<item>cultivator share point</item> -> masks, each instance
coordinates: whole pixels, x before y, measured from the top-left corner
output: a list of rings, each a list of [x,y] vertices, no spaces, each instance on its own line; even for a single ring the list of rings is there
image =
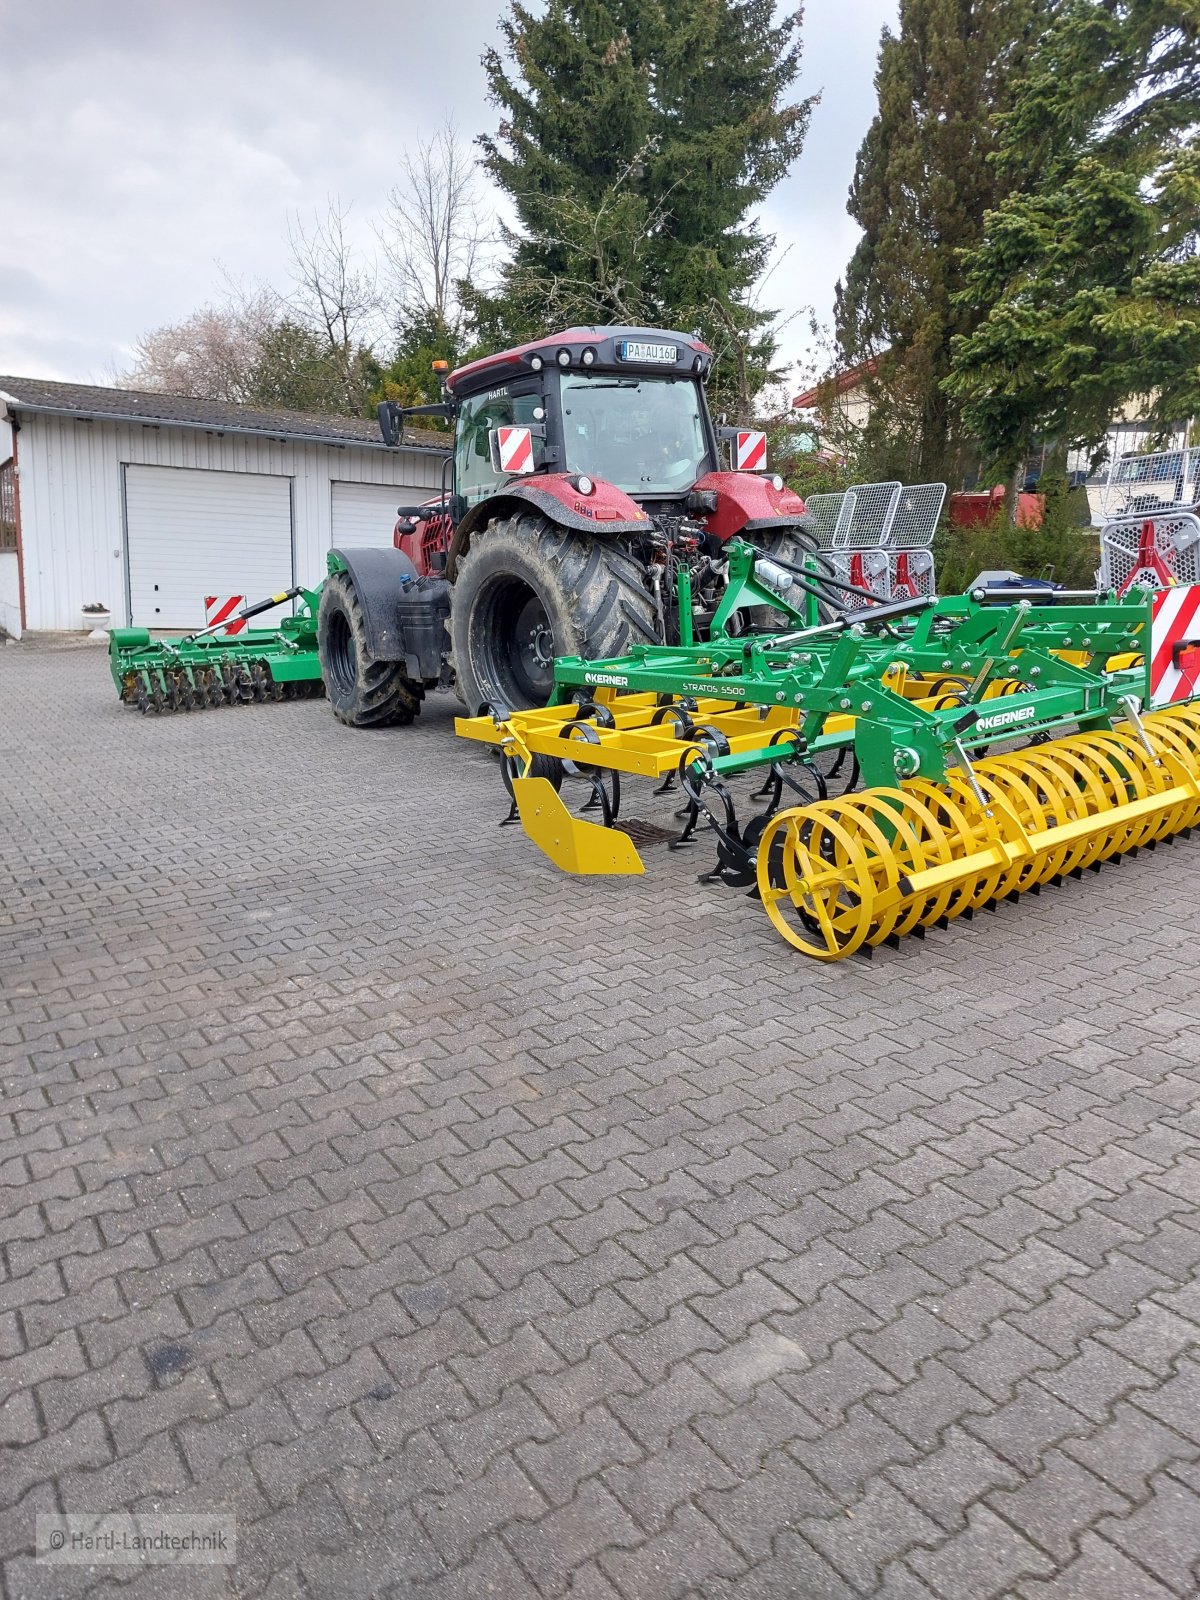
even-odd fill
[[[109,648],[110,667],[121,701],[144,712],[178,711],[321,694],[323,690],[316,632],[318,592],[295,587],[219,618],[200,631],[178,639],[152,639],[148,629],[112,629]],[[245,621],[294,599],[302,601],[300,609],[269,630],[244,629]],[[229,631],[236,617],[244,626],[236,633]]]
[[[632,840],[619,832],[621,781],[635,776],[678,787],[684,803],[678,846],[692,840],[701,821],[714,830],[718,860],[705,878],[754,889],[782,936],[806,954],[829,961],[939,925],[1186,831],[1200,821],[1200,587],[1127,593],[976,589],[959,597],[913,597],[818,621],[815,611],[847,588],[811,562],[797,568],[738,539],[728,548],[729,585],[706,642],[637,646],[615,659],[558,659],[550,705],[523,713],[496,706],[456,724],[459,735],[499,747],[514,815],[555,864],[574,873],[638,873],[644,869]],[[733,633],[726,620],[767,593],[794,625],[776,633]],[[733,784],[753,776],[752,816],[741,815]],[[581,789],[589,815],[573,815],[562,796]]]

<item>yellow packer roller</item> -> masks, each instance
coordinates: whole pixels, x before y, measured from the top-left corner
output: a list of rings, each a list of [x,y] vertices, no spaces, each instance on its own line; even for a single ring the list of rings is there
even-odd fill
[[[872,788],[776,813],[760,839],[757,866],[758,891],[775,926],[789,943],[809,955],[828,962],[936,926],[994,903],[1157,843],[1200,824],[1200,706],[1193,702],[1170,707],[1109,731],[1083,733],[981,760],[968,771],[951,769],[944,784],[917,779],[894,788]]]

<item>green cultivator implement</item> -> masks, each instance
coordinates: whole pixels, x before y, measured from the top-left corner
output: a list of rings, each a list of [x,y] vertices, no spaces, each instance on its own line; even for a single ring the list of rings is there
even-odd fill
[[[112,675],[122,701],[145,712],[182,710],[320,695],[323,690],[317,647],[316,619],[319,591],[296,587],[243,608],[235,617],[241,622],[297,598],[301,607],[274,628],[227,633],[231,618],[179,639],[153,639],[146,629],[116,629],[111,632],[109,654]]]
[[[804,595],[827,590],[829,578],[762,556],[740,541],[730,549],[730,587],[706,644],[644,645],[604,662],[560,658],[548,707],[514,714],[499,706],[457,723],[459,735],[501,747],[505,785],[526,832],[560,868],[577,873],[641,873],[641,859],[619,822],[622,777],[639,776],[678,785],[684,802],[680,846],[706,821],[717,836],[717,863],[704,877],[755,888],[783,937],[806,953],[828,961],[927,928],[1189,830],[1200,813],[1200,588],[1112,593],[980,588],[965,596],[909,599],[815,624]],[[744,605],[760,601],[765,580],[795,626],[773,634],[730,635],[722,625]],[[734,784],[747,774],[758,784],[748,819]],[[593,817],[573,815],[563,797],[574,788]]]

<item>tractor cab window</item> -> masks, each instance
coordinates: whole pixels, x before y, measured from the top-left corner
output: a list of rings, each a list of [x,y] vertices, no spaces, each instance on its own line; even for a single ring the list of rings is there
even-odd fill
[[[456,422],[455,468],[456,492],[472,505],[494,492],[501,480],[492,467],[489,436],[492,429],[507,425],[534,426],[534,411],[542,403],[538,390],[513,395],[507,388],[468,398],[460,406]]]
[[[560,389],[566,470],[604,479],[634,496],[684,493],[712,466],[698,383],[691,379],[607,374],[590,375],[563,374]]]

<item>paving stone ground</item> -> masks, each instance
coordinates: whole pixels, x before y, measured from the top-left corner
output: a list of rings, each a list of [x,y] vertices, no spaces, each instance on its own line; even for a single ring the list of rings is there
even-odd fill
[[[824,968],[793,955],[747,896],[695,882],[709,856],[649,848],[642,880],[573,882],[557,875],[501,816],[494,765],[451,737],[452,700],[433,696],[417,729],[354,735],[317,702],[146,719],[119,708],[96,648],[25,645],[0,651],[0,1057],[0,1542],[5,1600],[84,1595],[696,1600],[1164,1600],[1195,1595],[1200,1554],[1200,991],[1200,842],[1182,843],[874,959]],[[235,1513],[239,1559],[233,1568],[79,1568],[33,1560],[36,1512],[143,1509]]]

